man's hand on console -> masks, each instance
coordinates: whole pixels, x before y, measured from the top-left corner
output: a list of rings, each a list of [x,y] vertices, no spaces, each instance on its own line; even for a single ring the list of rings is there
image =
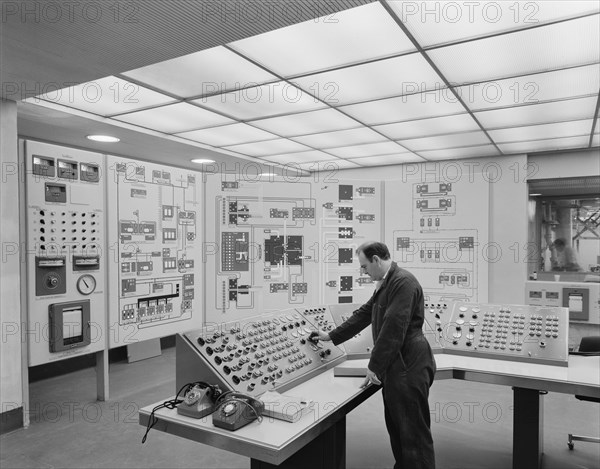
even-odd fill
[[[308,340],[316,344],[319,340],[326,341],[330,341],[331,339],[328,333],[326,333],[320,330],[316,331],[312,331],[309,336]]]

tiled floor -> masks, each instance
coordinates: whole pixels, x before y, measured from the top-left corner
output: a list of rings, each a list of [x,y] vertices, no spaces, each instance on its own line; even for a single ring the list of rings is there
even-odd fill
[[[141,440],[145,429],[138,424],[138,409],[174,394],[175,362],[175,348],[168,348],[158,357],[130,364],[122,362],[111,365],[110,376],[111,399],[105,402],[96,402],[95,373],[92,368],[36,382],[31,385],[31,426],[0,437],[0,465],[2,469],[19,468],[250,468],[249,459],[235,454],[156,431],[151,431],[146,443],[142,445]],[[435,382],[430,397],[433,431],[438,469],[512,468],[512,390],[508,387],[453,380]],[[576,442],[575,451],[569,451],[566,444],[568,432],[600,436],[600,404],[577,401],[573,396],[551,393],[544,397],[544,449],[543,468],[548,469],[600,469],[600,444]],[[347,416],[347,468],[391,468],[393,463],[383,419],[381,396],[377,393]]]

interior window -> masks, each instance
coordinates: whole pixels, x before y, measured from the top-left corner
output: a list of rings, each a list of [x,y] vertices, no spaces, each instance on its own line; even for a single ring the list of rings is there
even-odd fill
[[[529,208],[530,220],[530,244],[536,247],[531,252],[537,252],[530,257],[529,268],[530,273],[537,272],[569,273],[568,278],[576,280],[570,273],[587,274],[600,274],[600,191],[595,178],[580,178],[558,179],[552,186],[552,180],[530,181],[529,187],[530,199]]]

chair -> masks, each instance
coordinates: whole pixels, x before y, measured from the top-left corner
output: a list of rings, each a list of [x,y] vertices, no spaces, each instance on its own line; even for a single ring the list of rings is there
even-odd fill
[[[600,336],[588,336],[581,339],[578,353],[583,355],[590,354],[596,354],[600,353]],[[574,447],[574,441],[582,441],[600,443],[600,438],[595,437],[579,436],[571,434],[568,434],[568,446],[571,451]],[[583,401],[600,402],[600,398],[586,397],[588,396],[575,395],[576,398]]]

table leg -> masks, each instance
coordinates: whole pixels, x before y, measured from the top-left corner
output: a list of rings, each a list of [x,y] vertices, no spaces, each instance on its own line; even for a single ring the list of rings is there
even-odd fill
[[[513,469],[531,469],[540,468],[543,451],[543,397],[539,396],[541,391],[537,390],[513,387],[514,402],[513,429]]]
[[[345,469],[346,463],[346,418],[344,417],[331,427],[287,459],[279,465],[275,465],[254,459],[251,459],[251,469],[304,469],[309,467],[312,469]]]
[[[96,353],[96,374],[97,396],[98,401],[107,401],[109,398],[109,354],[108,350],[102,350]]]

